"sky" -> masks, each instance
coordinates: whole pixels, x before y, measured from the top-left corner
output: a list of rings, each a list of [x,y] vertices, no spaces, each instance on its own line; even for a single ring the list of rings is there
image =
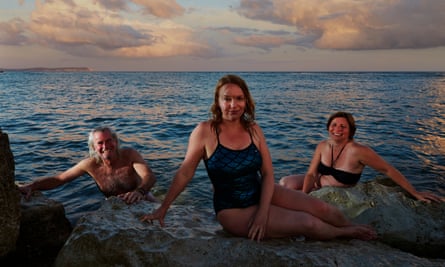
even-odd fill
[[[157,0],[1,0],[0,5],[0,68],[61,67],[88,67],[96,71],[445,71],[445,0],[227,0]]]

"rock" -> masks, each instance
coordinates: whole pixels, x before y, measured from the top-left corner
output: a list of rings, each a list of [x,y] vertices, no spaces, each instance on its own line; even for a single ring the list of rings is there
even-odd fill
[[[72,232],[72,227],[69,221],[66,217],[64,208],[62,204],[53,200],[46,198],[41,192],[34,192],[32,198],[26,202],[23,198],[21,202],[22,216],[20,231],[20,235],[17,244],[17,254],[22,255],[30,260],[42,257],[55,257]]]
[[[444,243],[445,224],[443,216],[445,209],[444,204],[426,204],[407,198],[398,187],[384,185],[379,182],[373,181],[350,189],[334,188],[324,188],[312,194],[341,207],[354,221],[373,225],[379,233],[378,241],[367,241],[338,239],[324,242],[307,240],[303,241],[291,238],[266,240],[259,243],[245,238],[234,237],[223,230],[216,220],[212,209],[196,209],[190,206],[172,206],[167,214],[164,228],[160,227],[156,221],[153,226],[138,219],[143,215],[152,211],[160,204],[145,202],[129,205],[117,198],[107,199],[99,210],[79,219],[71,235],[57,256],[54,266],[287,266],[445,266]],[[421,257],[428,248],[438,252],[430,258]]]
[[[434,203],[430,204],[415,200],[408,195],[397,185],[389,179],[377,179],[371,182],[361,183],[352,188],[345,189],[341,188],[327,187],[311,193],[310,194],[336,206],[345,213],[347,217],[352,218],[355,222],[369,224],[375,227],[381,241],[391,246],[420,256],[429,257],[436,257],[440,254],[445,259],[445,203]]]
[[[14,158],[10,148],[8,136],[7,134],[2,133],[0,128],[0,243],[0,266],[48,266],[52,264],[58,252],[69,236],[72,230],[72,226],[66,217],[63,206],[59,203],[46,198],[40,192],[35,192],[30,201],[21,200],[20,192],[15,184],[14,165]]]
[[[42,266],[52,266],[55,259],[59,251],[71,233],[72,227],[68,219],[66,218],[64,209],[62,204],[53,200],[49,199],[39,192],[34,192],[30,200],[26,202],[22,197],[21,204],[21,210],[20,233],[17,242],[16,249],[10,253],[0,261],[0,266],[33,266],[37,267]]]
[[[0,131],[0,212],[0,258],[15,250],[17,240],[19,235],[20,217],[20,207],[19,202],[20,198],[20,194],[15,184],[15,166],[13,154],[10,148],[8,135]]]

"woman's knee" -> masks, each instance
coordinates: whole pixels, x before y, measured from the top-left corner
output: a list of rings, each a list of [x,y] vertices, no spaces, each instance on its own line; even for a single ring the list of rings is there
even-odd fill
[[[325,215],[332,214],[336,209],[334,206],[326,202],[319,199],[316,199],[315,202],[312,203],[311,208],[314,212],[314,216],[315,215],[320,218],[320,215]]]
[[[280,179],[279,182],[280,185],[286,187],[286,188],[295,189],[298,187],[298,176],[296,175],[289,175],[291,176],[286,176]]]
[[[284,176],[286,177],[282,177],[279,181],[279,185],[286,187],[287,187],[287,183],[288,183],[289,176]]]

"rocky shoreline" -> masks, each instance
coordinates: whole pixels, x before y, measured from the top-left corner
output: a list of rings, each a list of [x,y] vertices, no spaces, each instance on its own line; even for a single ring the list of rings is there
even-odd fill
[[[360,184],[353,188],[324,188],[310,194],[338,206],[353,222],[369,224],[375,228],[379,236],[378,240],[368,241],[339,239],[324,242],[291,238],[267,240],[258,243],[244,238],[235,237],[225,232],[217,222],[212,209],[198,209],[191,206],[172,206],[166,218],[166,227],[162,228],[156,223],[152,225],[140,222],[140,216],[155,209],[159,204],[145,201],[129,206],[116,197],[106,200],[98,210],[80,218],[73,229],[65,216],[63,206],[37,192],[28,202],[21,200],[14,179],[14,163],[7,135],[0,132],[0,203],[2,210],[0,217],[0,265],[5,266],[62,266],[334,266],[445,266],[445,203],[429,204],[413,200],[388,179],[380,179]]]

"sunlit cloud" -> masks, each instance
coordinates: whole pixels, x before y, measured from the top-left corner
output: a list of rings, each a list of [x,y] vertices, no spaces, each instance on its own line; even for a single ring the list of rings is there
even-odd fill
[[[73,0],[71,1],[47,1],[43,3],[37,2],[36,8],[31,15],[30,21],[26,26],[24,20],[16,19],[2,23],[2,29],[0,30],[1,44],[13,45],[27,42],[54,48],[72,55],[102,57],[106,56],[121,57],[162,57],[180,55],[202,55],[210,52],[210,48],[204,44],[195,42],[193,36],[194,30],[183,25],[177,24],[169,20],[154,21],[147,20],[146,22],[128,19],[125,15],[129,8],[125,2],[120,0],[110,1],[89,1]],[[142,5],[144,12],[150,12],[150,14],[164,18],[182,14],[183,8],[179,7],[174,1],[148,1],[138,0],[133,2]]]
[[[157,0],[130,0],[132,1],[124,0],[95,0],[95,2],[99,4],[106,9],[111,10],[122,10],[129,11],[129,4],[133,3],[142,8],[142,12],[145,14],[150,14],[157,17],[162,18],[170,18],[178,16],[183,15],[185,11],[185,9],[173,0],[165,0],[161,1]]]
[[[445,1],[437,0],[416,1],[400,0],[365,0],[361,1],[347,0],[328,1],[322,0],[264,0],[260,1],[252,0],[242,0],[238,12],[247,18],[287,25],[295,26],[297,33],[301,35],[295,44],[300,45],[326,49],[356,50],[369,49],[399,49],[440,47],[445,45],[445,31],[437,25],[445,25]]]
[[[251,0],[209,1],[173,0],[14,0],[1,3],[0,18],[0,60],[5,66],[28,65],[47,65],[83,64],[103,68],[107,66],[138,69],[159,67],[164,64],[166,70],[179,65],[207,70],[206,64],[211,64],[214,69],[226,69],[236,66],[242,66],[246,69],[261,67],[275,69],[269,65],[279,65],[284,69],[298,69],[305,68],[318,69],[328,67],[338,69],[344,64],[343,69],[364,68],[364,61],[374,65],[373,69],[394,68],[396,62],[403,69],[412,64],[413,68],[444,69],[439,54],[445,49],[445,33],[442,29],[445,22],[445,0]]]
[[[161,0],[163,1],[155,0],[133,0],[133,2],[140,5],[144,7],[145,11],[145,13],[154,15],[161,18],[171,18],[173,17],[182,15],[185,11],[185,9],[174,1],[175,0]]]

